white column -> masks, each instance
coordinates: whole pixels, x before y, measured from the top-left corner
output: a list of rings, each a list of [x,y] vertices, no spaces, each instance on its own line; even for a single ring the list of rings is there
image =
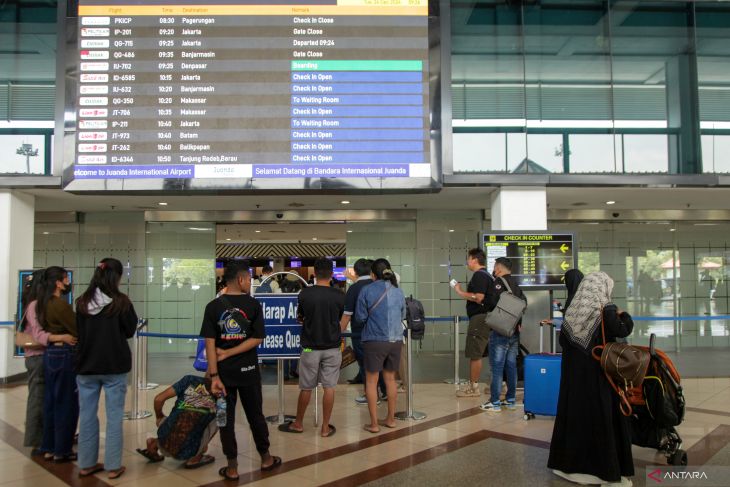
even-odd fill
[[[491,224],[492,230],[514,231],[525,230],[547,230],[547,210],[546,187],[522,186],[500,187],[491,197]]]
[[[0,190],[0,321],[13,321],[16,313],[18,274],[19,269],[33,269],[34,230],[34,196],[11,190]],[[25,372],[24,361],[13,358],[14,336],[13,327],[7,326],[0,326],[0,380]]]

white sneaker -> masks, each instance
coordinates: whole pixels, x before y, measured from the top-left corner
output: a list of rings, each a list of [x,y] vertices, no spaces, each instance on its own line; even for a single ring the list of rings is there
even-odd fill
[[[501,412],[501,403],[497,402],[498,403],[486,402],[481,405],[480,406],[480,410],[481,409],[488,412]]]
[[[577,484],[582,485],[603,485],[605,484],[603,480],[595,476],[587,474],[575,473],[569,474],[556,469],[552,472],[556,475],[564,479]]]
[[[356,398],[355,399],[356,404],[361,405],[367,405],[367,399],[364,393]],[[381,404],[381,400],[379,397],[376,404],[378,405]]]

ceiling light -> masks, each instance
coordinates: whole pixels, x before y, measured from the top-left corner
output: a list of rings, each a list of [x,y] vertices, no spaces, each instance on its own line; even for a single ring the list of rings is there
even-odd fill
[[[226,238],[226,241],[231,241],[231,238]]]
[[[353,233],[353,230],[347,230],[347,233]]]
[[[166,202],[158,202],[158,205],[161,206],[166,206],[169,204]]]
[[[198,227],[188,227],[189,230],[196,231],[210,231],[213,229],[208,228]]]
[[[50,232],[45,231],[44,230],[43,235],[49,235]]]
[[[341,203],[341,204],[345,205],[350,204],[350,201],[346,200],[342,200]]]
[[[607,203],[605,204],[609,205],[613,205],[617,202],[616,201],[610,200],[605,202]]]
[[[255,233],[261,233],[261,230],[255,230]]]
[[[453,233],[456,231],[453,229],[449,229],[449,233]]]
[[[676,229],[674,228],[670,228],[669,231],[672,232],[676,231]]]
[[[313,237],[312,240],[315,241],[317,240],[317,237]]]

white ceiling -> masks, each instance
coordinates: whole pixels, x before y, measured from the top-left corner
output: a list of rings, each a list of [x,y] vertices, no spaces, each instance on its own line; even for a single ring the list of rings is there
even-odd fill
[[[347,224],[341,223],[329,223],[299,224],[284,222],[264,224],[217,224],[216,242],[221,243],[244,243],[248,244],[277,242],[278,243],[344,243],[346,239]]]
[[[490,194],[495,188],[481,187],[479,188],[447,188],[438,193],[418,194],[360,195],[309,195],[305,194],[281,195],[172,196],[108,195],[85,195],[71,194],[57,189],[36,189],[25,191],[36,196],[36,211],[80,211],[84,212],[160,210],[171,211],[281,210],[374,209],[431,209],[435,210],[474,209],[484,209],[490,207]],[[350,205],[342,205],[343,200],[351,201]],[[162,201],[169,204],[163,207],[157,204]]]
[[[36,195],[36,211],[77,211],[82,212],[159,210],[176,211],[277,210],[373,210],[388,209],[463,210],[489,209],[491,194],[497,189],[489,187],[449,188],[438,193],[420,194],[358,195],[318,195],[296,194],[291,195],[163,196],[77,195],[54,189],[34,189],[25,192]],[[609,209],[605,201],[616,200],[615,209],[650,210],[674,209],[721,210],[730,210],[730,188],[655,188],[593,187],[548,187],[547,200],[550,209]],[[342,200],[350,200],[350,205],[342,205]],[[168,202],[167,206],[158,206],[161,201]]]

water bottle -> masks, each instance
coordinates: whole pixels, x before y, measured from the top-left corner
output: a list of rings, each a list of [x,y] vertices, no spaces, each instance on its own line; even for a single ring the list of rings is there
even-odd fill
[[[216,402],[216,423],[219,428],[226,426],[227,422],[227,404],[226,399],[221,395]]]

